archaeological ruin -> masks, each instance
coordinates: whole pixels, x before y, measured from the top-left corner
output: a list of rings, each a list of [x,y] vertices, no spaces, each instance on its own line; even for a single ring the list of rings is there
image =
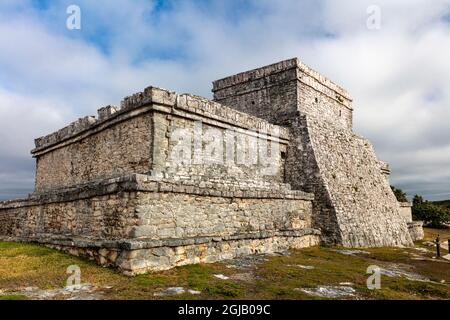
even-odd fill
[[[408,204],[398,203],[389,185],[389,166],[378,159],[370,142],[352,131],[352,99],[348,92],[296,59],[291,59],[212,82],[214,101],[187,94],[179,94],[152,86],[123,100],[120,107],[108,106],[98,110],[98,117],[85,117],[54,133],[37,139],[32,154],[36,161],[35,191],[25,199],[0,202],[0,240],[36,242],[97,261],[100,265],[113,266],[130,275],[167,269],[180,265],[212,262],[251,254],[268,253],[323,244],[351,247],[408,246],[423,236],[421,223],[412,221]]]

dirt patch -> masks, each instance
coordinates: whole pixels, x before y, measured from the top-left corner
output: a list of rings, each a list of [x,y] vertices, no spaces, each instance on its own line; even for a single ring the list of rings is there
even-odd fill
[[[345,249],[337,250],[337,249],[332,251],[337,252],[345,255],[349,255],[351,256],[364,254],[365,255],[369,255],[370,253],[370,252],[362,250],[351,250]]]
[[[269,260],[263,255],[252,255],[254,256],[249,256],[237,258],[232,260],[228,260],[224,261],[228,268],[241,269],[251,269],[255,268],[262,263]]]
[[[101,288],[93,286],[89,284],[83,284],[79,285],[68,286],[63,288],[53,289],[42,289],[35,287],[29,287],[21,288],[17,291],[5,292],[6,291],[0,292],[0,296],[3,295],[17,295],[24,296],[30,299],[35,300],[47,300],[51,299],[70,300],[99,300],[103,299],[103,289],[110,289],[109,287],[105,288]]]
[[[355,296],[356,290],[350,286],[341,285],[337,286],[319,286],[315,288],[302,288],[296,289],[309,295],[326,298],[338,298],[351,297]]]
[[[391,264],[381,268],[380,267],[381,274],[385,275],[389,277],[404,277],[409,280],[416,281],[425,281],[429,282],[431,280],[430,279],[424,276],[419,274],[412,271],[413,267],[409,266],[410,265],[398,264]]]

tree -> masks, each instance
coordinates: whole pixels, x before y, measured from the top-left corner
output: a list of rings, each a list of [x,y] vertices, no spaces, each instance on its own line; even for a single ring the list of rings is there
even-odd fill
[[[437,228],[444,227],[445,224],[450,223],[450,210],[444,207],[438,206],[430,202],[424,202],[421,197],[416,199],[417,201],[413,204],[412,211],[413,216],[414,220],[422,220],[427,225],[431,227],[435,227]],[[419,201],[422,200],[422,202]]]
[[[404,191],[393,186],[391,186],[391,188],[396,197],[399,202],[408,202],[408,200]]]
[[[424,203],[425,202],[422,196],[416,194],[413,199],[413,205],[419,205]]]

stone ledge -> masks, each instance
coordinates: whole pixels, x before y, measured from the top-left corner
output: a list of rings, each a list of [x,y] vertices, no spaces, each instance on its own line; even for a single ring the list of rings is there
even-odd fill
[[[121,239],[115,240],[93,239],[81,237],[75,237],[60,235],[46,234],[42,234],[30,237],[8,237],[0,236],[0,241],[36,243],[50,245],[58,245],[81,248],[101,248],[127,250],[133,250],[154,248],[163,247],[175,247],[226,241],[257,239],[264,239],[274,237],[302,237],[308,235],[314,235],[321,236],[320,230],[309,228],[298,230],[265,231],[243,234],[238,234],[226,236],[205,236],[188,238],[168,239]]]
[[[422,228],[423,226],[423,221],[413,221],[411,222],[407,222],[408,227],[411,228],[415,228],[419,227]]]
[[[239,111],[202,97],[186,94],[180,94],[156,87],[150,86],[143,91],[124,98],[120,107],[107,106],[98,110],[98,119],[94,116],[89,116],[82,118],[55,132],[45,136],[35,139],[35,148],[30,152],[35,156],[51,148],[76,137],[84,138],[90,134],[104,130],[110,126],[136,116],[140,114],[154,110],[162,111],[156,106],[163,106],[168,107],[164,111],[175,114],[177,110],[181,110],[217,121],[226,123],[230,125],[254,131],[257,130],[264,134],[272,135],[287,140],[289,139],[289,129],[275,125],[264,120]]]
[[[87,117],[91,119],[90,122],[82,121],[83,118],[55,132],[45,136],[35,139],[35,147],[30,153],[35,157],[53,150],[78,141],[83,139],[93,134],[103,131],[112,126],[130,119],[145,113],[150,112],[153,108],[147,107],[133,109],[121,110],[111,113],[109,117],[98,120],[93,116]],[[81,122],[81,125],[76,123]]]
[[[380,166],[380,169],[382,173],[388,176],[391,174],[390,166],[388,162],[380,160],[379,162]]]
[[[283,251],[291,249],[299,249],[320,244],[320,238],[316,231],[314,233],[295,236],[289,233],[285,235],[277,235],[261,238],[239,238],[219,241],[201,242],[183,245],[176,243],[172,246],[153,247],[137,249],[94,247],[77,247],[61,244],[55,244],[43,243],[49,247],[64,251],[70,254],[81,257],[85,257],[91,260],[95,260],[98,264],[103,266],[114,267],[125,274],[131,276],[144,273],[166,270],[178,266],[201,263],[211,263],[254,254],[269,254]]]
[[[297,68],[298,62],[299,62],[297,58],[293,58],[269,65],[262,67],[243,72],[220,79],[213,81],[213,87],[212,92],[215,93],[218,91],[232,87],[243,83],[252,81],[260,79],[268,76]]]
[[[400,206],[400,207],[405,208],[412,208],[413,204],[412,206],[412,203],[408,202],[398,202]],[[418,221],[417,223],[419,223]]]
[[[275,236],[284,237],[302,237],[306,235],[320,235],[320,230],[309,228],[299,230],[264,231],[252,233],[231,235],[229,236],[217,236],[188,238],[155,240],[149,239],[150,240],[140,239],[132,240],[120,243],[120,247],[127,250],[144,249],[156,247],[173,247],[207,243],[214,242],[230,241],[241,240],[270,238]]]
[[[177,98],[175,109],[186,111],[190,113],[197,114],[211,118],[211,119],[228,123],[234,126],[261,133],[271,135],[287,140],[289,139],[289,131],[287,128],[275,125],[265,120],[234,109],[214,101],[212,101],[202,97],[185,94],[179,94]]]
[[[141,192],[180,193],[207,196],[229,198],[287,199],[298,200],[313,200],[315,195],[297,190],[290,190],[289,185],[281,184],[277,185],[273,184],[271,189],[260,189],[244,185],[231,185],[212,183],[205,183],[203,187],[196,181],[180,181],[164,180],[158,179],[149,175],[139,174],[132,174],[119,177],[101,180],[66,188],[31,194],[28,199],[22,199],[0,202],[0,210],[7,209],[39,205],[47,203],[65,202],[122,192]]]

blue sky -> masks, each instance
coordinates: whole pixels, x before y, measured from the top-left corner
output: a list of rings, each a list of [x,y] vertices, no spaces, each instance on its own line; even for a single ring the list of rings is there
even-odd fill
[[[350,91],[354,99],[355,131],[373,141],[379,157],[391,163],[393,184],[405,189],[409,195],[420,193],[431,199],[450,199],[450,86],[450,0],[384,0],[380,1],[326,0],[145,1],[107,0],[1,0],[0,5],[0,186],[0,199],[22,196],[33,190],[34,161],[29,154],[34,138],[47,134],[82,116],[95,113],[98,108],[110,104],[119,104],[123,97],[151,85],[211,97],[211,81],[231,74],[296,56]],[[81,30],[67,30],[66,25],[66,7],[76,3],[81,9]],[[381,10],[380,30],[367,29],[367,8],[375,3]]]

